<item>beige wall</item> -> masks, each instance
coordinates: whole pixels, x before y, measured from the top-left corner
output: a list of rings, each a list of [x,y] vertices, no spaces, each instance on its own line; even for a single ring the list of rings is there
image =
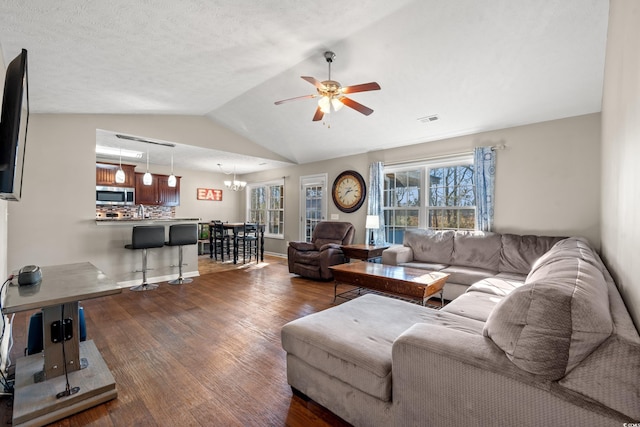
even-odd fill
[[[601,202],[602,220],[602,254],[615,279],[634,320],[636,327],[640,329],[640,264],[637,259],[640,254],[640,25],[640,3],[635,0],[611,0],[610,10],[602,114],[602,198]]]
[[[204,118],[168,116],[65,115],[31,115],[26,151],[22,201],[9,204],[8,267],[11,271],[27,264],[48,265],[84,261],[93,262],[109,274],[109,263],[104,253],[124,242],[106,241],[109,237],[102,236],[95,224],[95,128],[114,130],[184,143],[220,149],[281,159],[239,136],[229,136],[229,131]],[[207,220],[218,218],[236,219],[238,210],[238,194],[224,191],[222,202],[195,201],[196,187],[221,188],[227,176],[221,173],[202,173],[175,169],[176,175],[181,175],[181,206],[175,210],[178,217],[198,217]],[[152,167],[150,171],[169,174],[168,168]]]
[[[392,162],[407,161],[470,151],[476,146],[505,144],[507,148],[497,152],[495,223],[495,231],[525,234],[585,236],[598,249],[600,244],[600,113],[576,117],[495,131],[324,161],[242,176],[251,183],[286,176],[285,240],[270,240],[265,246],[268,251],[286,254],[286,241],[299,240],[299,176],[328,172],[329,190],[336,176],[345,169],[358,170],[368,182],[368,165],[375,161]],[[365,228],[366,204],[354,214],[343,214],[329,199],[328,216],[339,213],[339,219],[353,223],[357,230],[356,243],[365,242]]]
[[[330,187],[337,174],[346,169],[358,170],[367,180],[369,164],[374,161],[395,162],[468,151],[479,145],[505,144],[508,148],[498,152],[496,195],[495,230],[503,232],[585,236],[598,248],[599,243],[599,113],[433,142],[256,173],[242,177],[253,182],[285,177],[286,207],[284,240],[267,239],[266,251],[286,254],[286,241],[299,240],[299,176],[327,173]],[[238,137],[233,138],[229,147],[226,130],[204,118],[165,116],[39,115],[33,114],[30,123],[22,202],[9,204],[8,269],[16,269],[27,264],[48,265],[86,260],[100,265],[109,275],[109,265],[103,254],[122,242],[105,242],[97,232],[94,220],[95,206],[93,198],[95,182],[95,129],[100,128],[164,139],[227,150],[236,149],[247,154],[251,149],[251,143]],[[195,188],[200,187],[222,188],[225,175],[176,170],[176,174],[181,176],[181,205],[176,211],[179,217],[197,217],[207,220],[218,218],[231,221],[244,219],[245,194],[225,191],[222,202],[195,201]],[[352,214],[341,213],[329,200],[327,217],[337,213],[340,220],[352,222],[358,231],[355,241],[364,243],[366,207]],[[152,168],[152,172],[168,173],[167,168]]]

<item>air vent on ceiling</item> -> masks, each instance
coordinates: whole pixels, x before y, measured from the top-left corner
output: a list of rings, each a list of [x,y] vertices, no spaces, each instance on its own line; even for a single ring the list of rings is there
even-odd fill
[[[434,114],[435,115],[431,115],[418,118],[417,120],[423,123],[430,123],[439,120],[439,116]]]

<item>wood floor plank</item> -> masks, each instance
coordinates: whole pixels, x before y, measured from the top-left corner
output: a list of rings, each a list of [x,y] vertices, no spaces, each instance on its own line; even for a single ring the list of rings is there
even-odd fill
[[[113,374],[118,390],[119,398],[52,424],[59,427],[136,425],[141,426],[212,426],[349,426],[345,422],[321,406],[292,395],[286,380],[286,356],[280,342],[280,329],[286,322],[331,307],[333,299],[333,283],[312,281],[288,274],[286,259],[267,256],[264,263],[236,264],[216,262],[203,255],[199,260],[200,275],[190,284],[175,286],[163,284],[155,291],[133,292],[126,290],[121,294],[82,302],[85,312],[88,339],[93,340]],[[14,347],[11,354],[13,361],[22,356],[26,342],[26,324],[30,313],[18,313],[14,320]]]

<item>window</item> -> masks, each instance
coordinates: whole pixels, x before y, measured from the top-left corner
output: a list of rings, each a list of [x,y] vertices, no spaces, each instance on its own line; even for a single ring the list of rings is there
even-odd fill
[[[384,187],[383,191],[384,197],[384,208],[385,238],[387,242],[396,243],[402,243],[404,232],[407,228],[418,228],[420,225],[420,209],[422,174],[422,168],[392,172],[385,171]]]
[[[409,165],[385,168],[384,199],[385,237],[388,243],[403,243],[404,230],[412,228],[471,230],[475,229],[475,196],[473,170],[473,157],[471,155],[451,159],[447,161],[416,163]]]
[[[284,238],[284,182],[281,180],[276,182],[262,183],[248,185],[248,200],[247,204],[248,208],[247,221],[265,224],[265,237],[280,238]]]

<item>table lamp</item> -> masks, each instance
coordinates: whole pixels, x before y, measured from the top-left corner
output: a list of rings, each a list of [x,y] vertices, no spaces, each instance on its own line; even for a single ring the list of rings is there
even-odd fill
[[[375,242],[373,232],[374,229],[379,229],[380,225],[379,216],[377,215],[367,215],[366,217],[366,221],[365,228],[370,230],[370,235],[369,244],[374,246]]]

